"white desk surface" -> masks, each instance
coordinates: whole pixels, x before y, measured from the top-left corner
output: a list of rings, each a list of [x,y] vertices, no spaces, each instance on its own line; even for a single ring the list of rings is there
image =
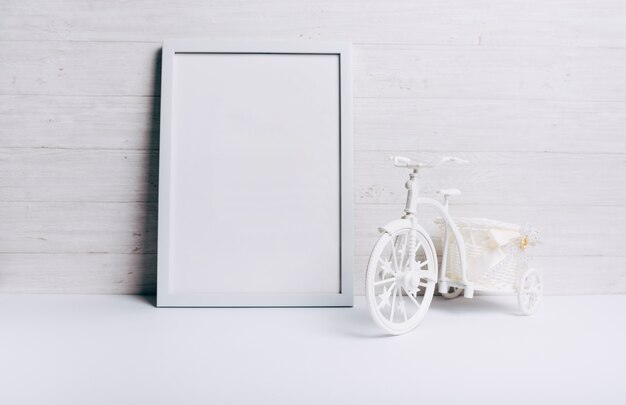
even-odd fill
[[[626,404],[626,295],[547,297],[534,317],[516,317],[514,297],[480,297],[450,301],[436,299],[420,328],[401,337],[384,337],[370,320],[362,297],[357,297],[355,308],[253,309],[155,308],[151,297],[130,296],[30,295],[0,295],[0,404],[396,404],[421,403],[568,404]]]

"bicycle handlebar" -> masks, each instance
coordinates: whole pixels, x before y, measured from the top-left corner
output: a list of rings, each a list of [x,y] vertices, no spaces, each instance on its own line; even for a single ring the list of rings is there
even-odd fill
[[[449,156],[445,156],[434,160],[428,163],[412,161],[411,159],[403,156],[391,155],[390,159],[396,167],[409,168],[415,169],[424,168],[434,168],[448,162],[460,164],[467,164],[471,162],[457,157]]]

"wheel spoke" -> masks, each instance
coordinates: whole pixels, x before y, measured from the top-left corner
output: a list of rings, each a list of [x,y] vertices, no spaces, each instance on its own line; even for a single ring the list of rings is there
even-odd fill
[[[401,289],[397,289],[399,290],[399,297],[401,305],[400,307],[402,314],[403,312],[404,321],[406,322],[408,319],[406,307],[403,299],[401,294]]]
[[[400,261],[399,265],[400,265],[399,271],[402,271],[404,268],[404,260],[407,255],[406,249],[407,247],[408,238],[408,234],[403,236],[402,240],[403,247],[402,245],[401,252]]]
[[[421,308],[421,306],[413,296],[412,294],[405,290],[405,291],[407,294],[407,295],[415,305],[419,308]]]
[[[424,262],[420,262],[420,265],[419,263],[418,268],[421,268],[429,263],[429,260],[425,260]]]
[[[387,273],[390,273],[395,274],[395,272],[392,268],[392,263],[391,261],[380,258],[379,263],[381,268],[382,274],[381,278],[384,278]]]
[[[417,274],[420,279],[425,279],[430,282],[436,282],[436,276],[432,273],[435,273],[427,270],[420,270],[416,272],[418,273]]]
[[[395,281],[395,278],[393,277],[391,278],[390,278],[376,282],[375,281],[374,286],[378,286],[387,284]]]
[[[395,239],[395,240],[396,241],[392,240],[392,254],[393,262],[395,267],[395,271],[398,272],[399,271],[399,267],[398,262],[396,251],[396,242],[399,237],[398,235]]]
[[[389,302],[389,295],[391,294],[391,290],[395,288],[395,282],[390,286],[389,290],[385,289],[383,293],[377,296],[381,298],[381,302],[377,305],[377,307],[380,311],[381,307],[385,307]]]
[[[415,252],[417,255],[417,253],[422,246],[422,242],[420,241],[419,241],[417,246],[416,247]]]
[[[390,322],[393,322],[394,313],[395,309],[396,296],[396,292],[397,286],[394,286],[394,289],[392,295],[393,295],[392,299],[391,308],[390,319],[389,317]]]

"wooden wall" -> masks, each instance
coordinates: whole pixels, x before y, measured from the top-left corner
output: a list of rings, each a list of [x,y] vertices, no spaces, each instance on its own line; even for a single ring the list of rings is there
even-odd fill
[[[422,0],[359,1],[353,0],[186,1],[154,0],[147,1],[5,0],[0,3],[0,292],[147,293],[155,292],[160,46],[164,38],[316,40],[342,40],[354,43],[354,96],[356,235],[356,292],[363,293],[363,271],[379,225],[401,214],[404,173],[389,166],[387,155],[397,153],[422,158],[451,153],[473,161],[471,167],[434,170],[424,179],[426,192],[452,185],[463,189],[454,213],[531,223],[542,231],[543,244],[535,249],[535,263],[543,269],[549,294],[626,293],[626,3],[620,0],[524,0],[506,1]]]

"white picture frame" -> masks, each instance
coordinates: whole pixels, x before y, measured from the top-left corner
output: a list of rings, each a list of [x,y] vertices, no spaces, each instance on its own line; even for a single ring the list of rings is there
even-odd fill
[[[345,43],[291,42],[225,42],[190,40],[170,40],[163,43],[162,67],[159,190],[157,307],[316,306],[353,306],[353,174],[351,60],[351,46]]]

